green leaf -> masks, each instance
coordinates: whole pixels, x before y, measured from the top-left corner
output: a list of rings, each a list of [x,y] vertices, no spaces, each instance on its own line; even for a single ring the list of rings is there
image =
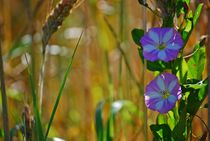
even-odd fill
[[[193,25],[195,26],[196,25],[202,11],[203,5],[203,3],[200,3],[197,7],[197,8],[194,13],[193,20]]]
[[[185,83],[187,79],[188,73],[188,69],[189,71],[187,63],[185,60],[186,59],[180,58],[176,59],[176,60],[173,67],[175,67],[171,70],[176,72],[173,74],[176,74],[180,81],[180,83]]]
[[[186,112],[190,114],[192,116],[194,116],[197,112],[201,106],[201,105],[203,101],[206,97],[207,96],[208,84],[208,79],[206,79],[203,81],[198,82],[197,80],[192,80],[196,82],[194,84],[190,82],[191,83],[185,84],[182,86],[182,92],[184,97],[187,93],[188,94],[187,98],[185,100],[185,104],[184,109],[186,109]]]
[[[187,137],[187,111],[185,105],[185,103],[186,105],[185,100],[182,99],[180,103],[179,109],[179,113],[180,117],[177,123],[172,131],[172,137],[173,137],[175,141],[185,141]]]
[[[166,115],[162,114],[158,114],[157,119],[157,123],[158,125],[163,124],[167,124],[167,119]]]
[[[170,62],[167,62],[167,63],[160,60],[152,62],[151,61],[147,61],[147,69],[151,71],[157,71],[162,72],[167,69],[170,69],[171,67]]]
[[[208,79],[205,79],[203,82],[203,87],[199,89],[197,89],[189,88],[190,94],[188,98],[187,105],[187,112],[194,116],[196,114],[200,107],[203,101],[206,97],[207,96],[208,84]]]
[[[172,140],[171,135],[171,130],[167,124],[163,124],[159,125],[151,125],[150,128],[154,136],[154,139],[152,140],[163,141],[170,141]]]
[[[174,115],[175,114],[171,111],[169,111],[166,116],[166,114],[158,114],[157,119],[157,124],[159,125],[164,124],[168,124],[168,125],[172,131],[172,129],[173,129],[176,123]]]
[[[35,116],[35,124],[36,134],[38,137],[38,141],[44,141],[44,134],[41,121],[40,115],[37,102],[36,91],[34,82],[36,82],[32,79],[34,78],[33,75],[29,69],[29,66],[28,68],[29,79],[30,83],[32,96],[33,106],[33,108]]]
[[[180,119],[178,123],[176,125],[172,132],[173,138],[176,140],[186,140],[188,132],[189,132],[189,125],[191,122],[194,116],[200,108],[203,102],[207,95],[208,85],[208,79],[207,77],[202,83],[197,80],[190,80],[191,85],[187,87],[185,86],[187,85],[182,85],[182,95],[183,95],[180,103],[179,110]],[[202,86],[192,86],[195,84],[198,85],[197,83],[201,83]],[[192,82],[196,82],[194,84]]]
[[[135,30],[134,28],[131,32],[133,40],[139,47],[140,45],[140,40],[141,38],[144,34],[144,30],[135,28]]]
[[[176,124],[176,118],[175,120],[176,113],[171,111],[168,112],[168,117],[167,122],[171,130],[173,130]]]
[[[188,8],[189,3],[187,1],[183,0],[177,0],[176,7],[176,13],[178,18],[181,14],[182,13],[186,15],[188,13],[189,7]]]
[[[184,117],[180,119],[180,120],[175,127],[172,132],[172,137],[173,137],[175,141],[185,141],[186,139],[185,131],[187,130],[185,130],[186,128],[187,119],[186,121],[186,116],[184,113]]]
[[[192,31],[196,25],[198,21],[198,19],[201,13],[203,5],[201,2],[197,7],[193,15],[192,11],[188,11],[190,12],[188,13],[186,19],[186,23],[184,27],[181,31],[181,33],[182,37],[186,44],[187,42],[188,41],[190,36],[192,32]]]
[[[192,31],[193,27],[193,19],[192,18],[188,18],[187,20],[186,18],[186,23],[183,30],[182,30],[181,34],[184,41],[187,42]]]
[[[190,2],[190,0],[184,0],[188,5]]]
[[[206,61],[206,50],[205,48],[200,46],[200,44],[196,44],[195,49],[194,47],[194,52],[195,52],[192,57],[191,57],[187,63],[189,70],[188,77],[192,79],[196,79],[201,80],[202,78],[202,72],[203,72]]]
[[[104,132],[103,124],[102,113],[104,112],[102,112],[104,104],[104,101],[101,101],[97,106],[95,115],[95,119],[96,123],[95,121],[96,131],[97,137],[97,141],[103,141],[103,134],[104,136],[103,132]]]
[[[206,87],[207,84],[202,81],[200,81],[195,83],[190,84],[192,83],[184,84],[182,85],[187,88],[200,89],[204,87]]]
[[[69,62],[65,73],[64,72],[64,76],[60,86],[58,94],[56,98],[56,100],[54,104],[52,112],[50,116],[50,119],[48,124],[46,133],[45,134],[45,140],[43,141],[46,141],[48,137],[49,131],[54,118],[55,114],[57,110],[58,105],[60,101],[61,95],[62,97],[63,92],[67,79],[68,76],[71,70],[74,58],[80,42],[83,34],[83,32],[82,32],[79,38],[75,48],[74,49],[73,53],[70,59],[69,58]]]

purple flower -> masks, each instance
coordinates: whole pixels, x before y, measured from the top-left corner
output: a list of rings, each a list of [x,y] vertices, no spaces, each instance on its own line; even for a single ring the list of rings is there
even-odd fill
[[[167,73],[163,73],[158,76],[147,85],[145,95],[144,93],[145,102],[146,106],[151,109],[157,111],[161,113],[166,113],[170,110],[174,108],[176,101],[180,99],[182,95],[181,96],[182,91],[177,78],[175,75]]]
[[[167,62],[175,59],[178,55],[179,51],[182,47],[184,43],[182,37],[181,39],[181,35],[173,28],[152,28],[141,38],[140,42],[141,44],[142,45],[144,58],[153,62],[153,61],[160,60]]]

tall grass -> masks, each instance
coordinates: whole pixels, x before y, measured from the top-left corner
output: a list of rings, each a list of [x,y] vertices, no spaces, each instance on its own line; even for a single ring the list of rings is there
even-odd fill
[[[40,105],[40,109],[39,109],[36,95],[36,91],[34,82],[35,82],[33,74],[29,68],[28,72],[31,86],[32,93],[33,105],[35,116],[35,124],[36,132],[39,141],[46,141],[54,118],[60,99],[62,95],[67,78],[71,69],[72,63],[80,41],[83,33],[81,34],[68,65],[67,69],[64,75],[57,97],[51,113],[50,119],[46,130],[46,133],[44,133],[41,121],[40,112],[42,104],[42,100],[44,87],[44,81],[46,60],[46,47],[53,33],[55,33],[61,25],[64,20],[69,14],[70,10],[74,7],[74,4],[78,1],[76,0],[62,0],[56,7],[52,12],[50,16],[48,17],[46,22],[43,27],[43,36],[42,40],[43,52],[42,51],[43,56],[40,75],[39,80],[39,90],[40,102],[39,100]]]
[[[65,73],[64,72],[64,77],[61,83],[61,85],[59,89],[58,95],[57,95],[55,103],[53,109],[51,113],[50,119],[48,124],[47,129],[45,136],[45,141],[46,141],[48,136],[51,125],[55,116],[56,111],[61,97],[62,96],[66,81],[68,77],[70,70],[71,70],[73,61],[78,47],[82,37],[83,33],[83,31],[80,36],[76,46],[73,52],[71,59],[70,58],[69,63]]]
[[[3,120],[4,136],[4,140],[7,141],[9,141],[9,126],[8,111],[7,97],[6,92],[5,86],[4,73],[3,60],[2,53],[1,38],[1,26],[0,28],[0,80],[1,92],[2,102],[2,106],[3,112],[2,110]]]

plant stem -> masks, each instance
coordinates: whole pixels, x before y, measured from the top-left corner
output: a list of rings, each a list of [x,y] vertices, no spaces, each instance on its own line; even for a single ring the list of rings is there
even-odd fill
[[[39,112],[37,100],[36,95],[35,83],[33,82],[35,82],[33,78],[34,78],[33,74],[30,67],[29,66],[29,62],[26,56],[25,57],[26,61],[28,65],[28,70],[29,80],[31,88],[32,100],[33,104],[33,108],[35,116],[35,127],[36,133],[37,135],[39,140],[37,141],[43,141],[44,139],[43,131],[42,126],[41,120]]]
[[[208,61],[207,59],[208,65],[208,74],[210,74],[210,53],[209,55],[210,47],[210,26],[208,26],[208,34],[207,32],[208,37],[207,54]],[[210,103],[210,77],[208,77],[208,103]],[[210,22],[210,3],[209,1],[208,10],[208,25]],[[208,106],[208,120],[210,117],[210,106]],[[210,119],[208,122],[208,127],[210,127]],[[210,141],[210,137],[209,136],[209,141]]]
[[[58,105],[64,89],[67,79],[68,76],[71,70],[74,58],[78,47],[82,37],[84,31],[83,31],[80,36],[75,48],[71,57],[71,60],[69,60],[69,64],[68,65],[62,81],[59,89],[58,95],[56,99],[55,103],[53,107],[53,109],[51,113],[49,122],[47,128],[45,135],[45,140],[43,141],[47,141],[48,136],[51,126],[52,123],[56,112],[57,110]]]
[[[130,75],[130,76],[137,86],[141,88],[142,90],[143,88],[141,84],[140,86],[140,84],[136,78],[132,70],[128,60],[125,52],[122,48],[122,45],[117,37],[117,35],[110,23],[108,21],[106,17],[104,17],[104,19],[108,27],[111,32],[117,43],[117,48],[120,52],[125,62],[126,68],[127,68]]]
[[[126,1],[122,0],[120,2],[119,12],[120,10],[119,19],[119,34],[120,38],[119,36],[120,40],[118,41],[123,42],[124,32],[123,28],[124,26],[124,10],[123,10],[125,7],[124,8],[125,2]],[[118,75],[118,90],[119,98],[122,99],[123,99],[122,86],[122,65],[123,61],[121,53],[119,59]]]
[[[143,105],[144,119],[144,140],[147,141],[148,139],[148,131],[147,124],[148,126],[147,117],[148,119],[147,114],[147,108],[145,104],[144,103],[144,97],[143,99],[143,103],[142,101]],[[147,30],[147,16],[146,7],[143,7],[143,28],[146,33]],[[147,63],[145,59],[144,58],[143,68],[141,77],[142,77],[143,88],[146,86],[145,85],[145,76],[147,65]],[[145,4],[148,2],[145,0],[143,0],[143,3]],[[143,90],[142,88],[142,94],[144,94],[144,88]]]
[[[107,71],[108,77],[109,90],[109,94],[111,99],[111,103],[113,102],[113,98],[114,97],[113,93],[114,95],[113,90],[113,81],[111,72],[110,68],[109,55],[107,50],[105,50],[105,58]]]
[[[46,62],[47,58],[47,54],[48,53],[44,52],[41,65],[41,69],[39,77],[39,85],[38,83],[39,87],[39,105],[40,113],[42,113],[42,103],[44,91],[44,87],[45,73],[45,68],[46,64],[47,60]]]
[[[1,36],[0,38],[0,84],[1,88],[2,102],[2,106],[3,110],[2,115],[3,113],[2,117],[3,115],[3,120],[4,136],[4,141],[9,141],[9,127],[8,112],[7,99],[5,87],[4,72],[3,62],[2,57],[2,51],[1,40]]]

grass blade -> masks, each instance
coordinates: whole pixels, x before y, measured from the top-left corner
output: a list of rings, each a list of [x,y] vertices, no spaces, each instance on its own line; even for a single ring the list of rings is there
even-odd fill
[[[45,141],[47,140],[48,134],[53,120],[58,106],[60,99],[62,95],[62,93],[64,89],[67,78],[72,66],[73,60],[78,47],[78,46],[83,34],[83,31],[80,36],[76,46],[74,50],[73,54],[70,61],[69,62],[67,69],[64,75],[64,77],[61,83],[60,89],[59,90],[58,95],[55,102],[52,113],[51,112],[50,120],[48,124],[47,130],[45,136]]]
[[[41,120],[40,116],[37,102],[36,91],[34,82],[36,82],[32,79],[34,78],[33,75],[30,70],[29,67],[28,68],[29,79],[30,83],[32,96],[33,105],[33,109],[35,114],[35,125],[36,133],[38,136],[38,141],[42,141],[44,140],[44,136],[42,127]],[[29,65],[27,57],[25,56],[27,63]]]
[[[3,111],[2,109],[3,124],[4,134],[4,139],[5,141],[9,141],[9,124],[8,111],[7,98],[5,85],[4,74],[4,69],[3,64],[2,53],[1,38],[0,36],[0,85],[1,89],[2,107]],[[1,28],[0,31],[1,33]]]

